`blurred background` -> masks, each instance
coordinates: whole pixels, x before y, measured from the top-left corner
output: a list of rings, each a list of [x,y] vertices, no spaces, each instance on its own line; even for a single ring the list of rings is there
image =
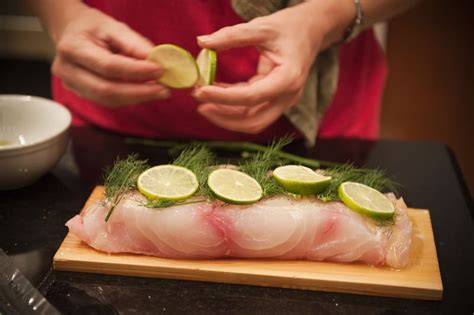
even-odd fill
[[[381,137],[391,139],[434,141],[447,144],[454,152],[459,162],[472,196],[474,191],[474,96],[472,87],[474,83],[474,59],[472,55],[474,43],[472,33],[474,21],[469,0],[459,0],[451,1],[432,0],[421,2],[417,7],[391,21],[388,25],[386,34],[381,32],[385,45],[390,72],[383,101]],[[51,41],[43,31],[40,24],[22,0],[2,0],[0,6],[0,93],[22,93],[50,97],[49,84],[49,67],[54,51]]]

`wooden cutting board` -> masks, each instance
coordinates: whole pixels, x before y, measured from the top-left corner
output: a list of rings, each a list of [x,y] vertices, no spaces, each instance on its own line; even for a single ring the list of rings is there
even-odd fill
[[[316,262],[312,261],[287,261],[264,259],[228,259],[206,260],[184,260],[168,259],[131,254],[109,254],[97,251],[80,241],[78,237],[69,232],[54,257],[54,269],[59,270],[119,275],[190,280],[277,287],[383,296],[432,300],[442,300],[443,289],[429,212],[428,210],[408,209],[409,213],[414,225],[414,235],[409,266],[401,270],[393,270],[389,268],[375,267],[357,263],[351,264]],[[103,187],[96,187],[84,207],[103,197]]]

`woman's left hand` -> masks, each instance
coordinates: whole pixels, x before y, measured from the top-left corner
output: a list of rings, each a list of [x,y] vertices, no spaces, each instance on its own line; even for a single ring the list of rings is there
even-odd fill
[[[193,94],[196,99],[203,103],[198,109],[199,113],[218,126],[235,131],[249,133],[259,133],[275,121],[289,108],[297,103],[301,97],[306,79],[318,52],[334,41],[334,37],[339,35],[344,28],[339,24],[350,24],[351,12],[347,6],[341,10],[342,3],[336,11],[343,14],[335,15],[334,1],[318,1],[308,2],[282,10],[268,16],[257,18],[249,22],[223,28],[213,34],[199,37],[198,42],[201,47],[223,50],[237,47],[254,46],[261,52],[256,75],[246,82],[198,87]],[[351,5],[350,1],[346,2]]]

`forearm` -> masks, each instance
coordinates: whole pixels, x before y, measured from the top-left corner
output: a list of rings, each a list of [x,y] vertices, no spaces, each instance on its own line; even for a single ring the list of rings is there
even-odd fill
[[[27,0],[30,6],[41,21],[44,28],[48,31],[54,42],[57,42],[61,35],[64,29],[71,20],[73,15],[77,14],[81,10],[87,6],[80,0]]]
[[[313,6],[312,10],[324,10],[326,18],[322,26],[326,29],[326,35],[321,48],[326,48],[339,41],[343,36],[348,27],[353,24],[356,17],[356,6],[353,0],[342,0],[338,1],[328,0],[308,0],[308,5]],[[393,17],[407,10],[420,0],[359,0],[364,14],[363,27],[369,27],[376,23],[388,20]]]

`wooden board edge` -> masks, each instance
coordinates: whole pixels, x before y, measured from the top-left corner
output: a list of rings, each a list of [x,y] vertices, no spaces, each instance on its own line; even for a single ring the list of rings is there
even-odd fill
[[[439,286],[438,291],[439,289],[440,295],[439,300],[442,300],[444,292],[444,287],[441,275],[441,270],[439,264],[438,254],[436,245],[436,241],[434,235],[430,211],[427,209],[421,209],[409,208],[410,211],[410,209],[418,211],[424,211],[428,217],[429,230],[430,236],[429,234],[430,240],[430,246],[434,247],[433,248],[433,251],[436,258],[436,264],[437,270],[436,274],[437,278],[437,282]]]
[[[140,272],[124,265],[120,266],[116,264],[102,263],[100,268],[96,268],[94,262],[81,261],[76,263],[66,260],[56,260],[54,263],[55,270],[62,271],[82,272],[96,274],[101,274],[155,278],[162,278],[166,279],[224,283],[231,284],[273,287],[329,292],[346,293],[362,295],[378,296],[400,298],[427,300],[437,301],[442,299],[443,292],[436,289],[399,287],[379,284],[364,285],[364,291],[357,287],[357,283],[341,281],[299,278],[299,284],[292,283],[295,277],[290,277],[272,276],[268,275],[228,273],[210,270],[201,270],[199,274],[193,273],[177,268],[149,266],[141,266]]]

